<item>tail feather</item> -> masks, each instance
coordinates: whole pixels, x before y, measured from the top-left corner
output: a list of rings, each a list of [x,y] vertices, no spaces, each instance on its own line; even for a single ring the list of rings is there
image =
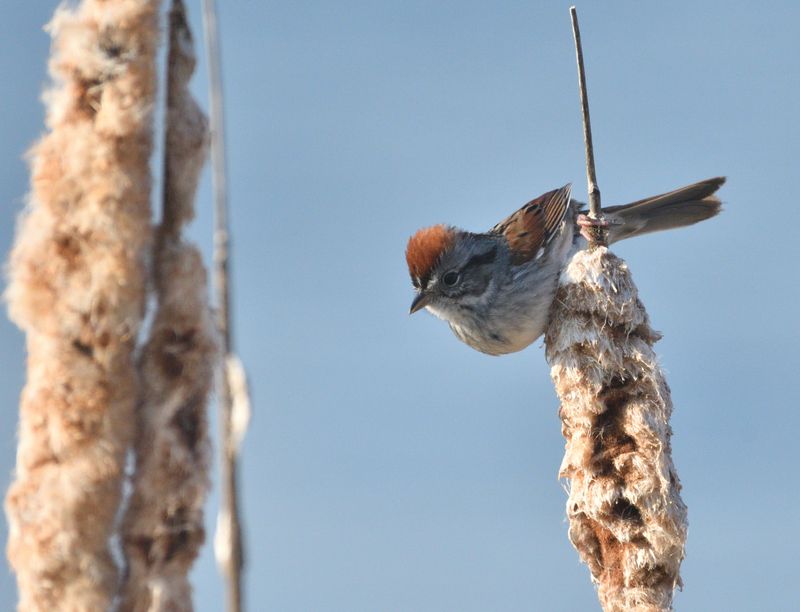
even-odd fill
[[[725,181],[725,177],[715,177],[663,194],[624,205],[603,208],[610,223],[609,236],[610,243],[647,233],[686,226],[713,217],[721,211],[721,202],[714,194]]]

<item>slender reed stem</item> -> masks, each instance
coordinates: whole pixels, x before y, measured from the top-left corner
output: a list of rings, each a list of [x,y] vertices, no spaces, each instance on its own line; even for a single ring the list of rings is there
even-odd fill
[[[596,175],[588,97],[581,37],[576,9],[573,5],[570,9],[570,13],[575,44],[581,105],[582,111],[586,161],[589,201],[589,216],[594,219],[601,219],[601,196]]]
[[[217,313],[217,323],[221,339],[224,364],[233,353],[231,314],[229,236],[225,149],[223,96],[220,48],[216,4],[214,0],[203,0],[203,14],[210,87],[211,162],[215,218],[214,223],[214,279]],[[238,495],[238,451],[232,418],[233,402],[229,378],[225,367],[219,377],[219,394],[221,437],[220,445],[221,455],[222,502],[217,537],[217,560],[226,580],[226,611],[239,612],[242,608],[242,574],[244,558]]]

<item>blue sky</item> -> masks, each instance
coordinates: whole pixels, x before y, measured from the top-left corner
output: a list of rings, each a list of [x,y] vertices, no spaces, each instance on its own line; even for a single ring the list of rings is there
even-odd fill
[[[571,32],[566,2],[238,2],[221,3],[234,252],[236,343],[252,379],[255,413],[244,449],[243,479],[248,548],[247,597],[253,610],[296,612],[596,610],[597,604],[587,571],[567,541],[563,491],[556,478],[563,447],[556,400],[540,344],[501,359],[478,354],[457,341],[443,323],[426,314],[407,317],[412,292],[402,255],[408,236],[421,226],[443,221],[472,230],[485,230],[535,195],[572,181],[576,195],[585,193],[583,149]],[[675,399],[673,451],[689,509],[690,531],[677,610],[793,610],[800,483],[797,474],[799,281],[794,233],[797,163],[800,156],[797,2],[579,3],[600,185],[606,205],[623,203],[715,175],[728,175],[722,216],[692,228],[630,241],[614,248],[629,263],[655,327],[666,335],[657,346]],[[13,2],[0,23],[0,72],[5,83],[0,130],[0,251],[7,254],[29,181],[22,154],[43,129],[40,91],[46,82],[47,36],[42,31],[55,2]],[[13,468],[18,395],[24,381],[24,337],[4,317],[0,319],[0,487],[7,488]],[[198,611],[222,609],[221,585],[207,545],[193,575]],[[210,187],[206,174],[191,235],[210,253]],[[14,580],[0,563],[0,610],[14,606]],[[203,61],[193,87],[206,107]],[[195,33],[201,33],[197,1],[190,2]],[[218,498],[212,493],[208,514],[210,530]]]

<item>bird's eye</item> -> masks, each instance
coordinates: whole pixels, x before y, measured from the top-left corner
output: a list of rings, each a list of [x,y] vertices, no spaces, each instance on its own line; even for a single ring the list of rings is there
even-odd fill
[[[455,286],[458,282],[460,277],[459,273],[454,271],[449,271],[442,277],[442,281],[447,287],[451,287]]]

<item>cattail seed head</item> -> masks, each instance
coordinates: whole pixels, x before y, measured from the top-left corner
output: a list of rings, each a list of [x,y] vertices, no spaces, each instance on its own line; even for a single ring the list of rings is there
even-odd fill
[[[670,610],[674,588],[681,585],[679,573],[687,531],[687,510],[680,496],[680,483],[672,461],[669,420],[672,410],[671,394],[652,347],[661,336],[652,329],[626,264],[603,246],[577,253],[562,274],[546,335],[547,357],[561,405],[562,432],[566,440],[565,455],[558,475],[569,480],[568,518],[570,540],[589,567],[604,610],[617,612]]]

